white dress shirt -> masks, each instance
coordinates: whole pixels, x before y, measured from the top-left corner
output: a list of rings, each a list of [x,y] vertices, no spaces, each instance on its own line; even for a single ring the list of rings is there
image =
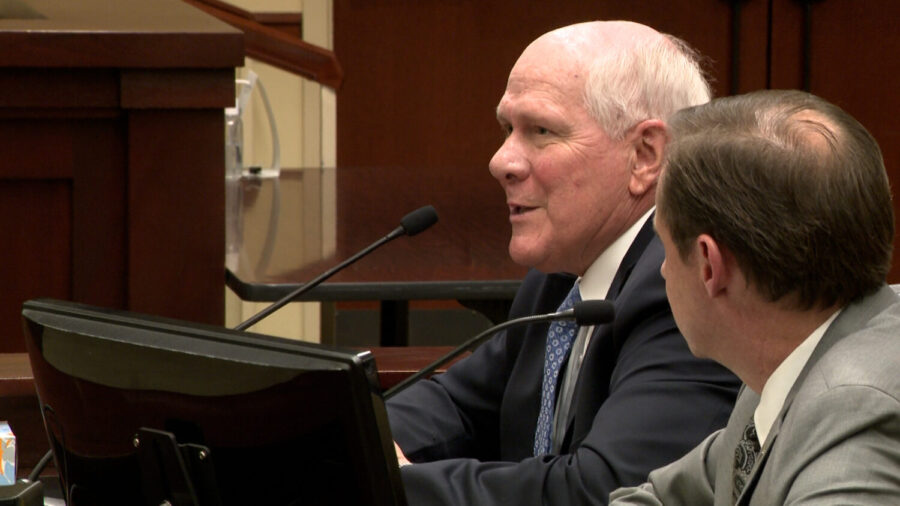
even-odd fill
[[[628,229],[613,242],[591,265],[582,276],[577,279],[582,300],[593,300],[606,298],[615,275],[634,240],[655,209],[653,206]],[[551,439],[551,452],[558,455],[565,433],[567,420],[575,387],[584,357],[594,330],[594,326],[584,326],[579,328],[570,353],[555,409]]]
[[[754,421],[760,446],[764,445],[775,420],[781,411],[787,396],[821,339],[831,324],[842,310],[837,310],[831,316],[816,329],[783,360],[767,380],[760,395],[760,401],[754,413]]]

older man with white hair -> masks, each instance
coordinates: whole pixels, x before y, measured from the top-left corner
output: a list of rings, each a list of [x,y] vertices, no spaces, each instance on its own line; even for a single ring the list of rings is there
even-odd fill
[[[659,272],[664,252],[652,228],[655,188],[662,166],[668,136],[666,118],[678,109],[708,101],[709,89],[691,52],[680,41],[637,23],[616,21],[577,24],[549,32],[528,46],[515,64],[496,112],[506,138],[490,162],[490,172],[505,190],[512,232],[509,249],[513,261],[532,268],[513,303],[510,318],[556,311],[584,298],[613,300],[617,317],[611,324],[577,328],[572,324],[534,325],[501,333],[434,380],[418,383],[388,402],[391,426],[398,445],[413,464],[402,467],[402,476],[410,504],[536,505],[541,504],[602,504],[616,486],[640,483],[650,470],[677,457],[727,420],[738,386],[736,378],[714,362],[693,358],[675,325]]]

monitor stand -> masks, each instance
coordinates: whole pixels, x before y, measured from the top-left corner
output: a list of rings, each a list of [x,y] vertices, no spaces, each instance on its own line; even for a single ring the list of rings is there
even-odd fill
[[[222,502],[216,486],[214,470],[210,450],[202,445],[190,444],[178,444],[173,433],[142,427],[135,436],[133,442],[137,450],[141,473],[141,482],[148,504],[165,504],[173,506],[219,506]]]

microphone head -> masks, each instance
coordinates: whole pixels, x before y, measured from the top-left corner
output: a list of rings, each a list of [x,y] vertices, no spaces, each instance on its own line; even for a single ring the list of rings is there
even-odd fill
[[[409,236],[415,235],[425,230],[436,223],[438,219],[437,213],[433,206],[427,205],[409,213],[401,219],[401,226],[405,234]]]
[[[573,305],[574,318],[577,325],[582,326],[586,326],[602,324],[612,322],[615,317],[614,304],[606,300],[597,299],[599,300],[587,300],[578,302]]]

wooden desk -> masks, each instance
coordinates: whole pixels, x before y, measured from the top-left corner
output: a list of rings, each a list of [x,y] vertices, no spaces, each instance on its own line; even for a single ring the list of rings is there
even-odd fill
[[[416,236],[398,238],[297,299],[318,301],[373,300],[382,302],[382,345],[405,344],[407,300],[453,299],[484,313],[495,322],[505,320],[510,302],[527,270],[512,263],[507,252],[510,230],[504,196],[500,187],[481,185],[469,195],[457,190],[464,186],[452,170],[428,171],[406,168],[355,168],[282,170],[280,178],[244,178],[234,190],[241,205],[235,212],[240,217],[235,244],[227,261],[227,284],[244,300],[273,302],[392,231],[407,213],[429,203],[439,212],[438,224]],[[484,177],[491,178],[485,168]]]
[[[44,429],[38,401],[34,387],[33,377],[27,353],[0,353],[0,419],[8,421],[17,438],[17,448],[19,452],[19,476],[26,476],[48,449],[49,445]],[[392,348],[372,348],[379,371],[379,379],[382,390],[388,389],[435,360],[449,351],[451,347],[392,347]],[[438,372],[443,372],[447,368],[441,368]]]
[[[4,261],[0,267],[4,288],[0,295],[0,352],[24,351],[19,312],[25,299],[51,297],[214,324],[224,322],[222,295],[224,245],[224,107],[234,104],[234,68],[243,64],[243,33],[178,0],[11,0],[0,3],[0,184],[0,228],[4,241]]]

